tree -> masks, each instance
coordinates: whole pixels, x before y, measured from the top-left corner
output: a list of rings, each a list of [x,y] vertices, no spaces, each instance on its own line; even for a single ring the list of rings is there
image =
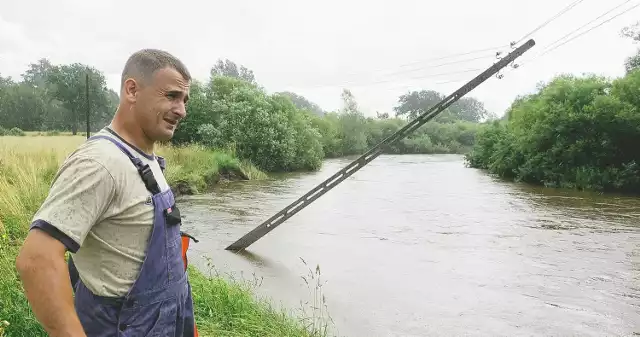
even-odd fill
[[[568,75],[556,77],[536,93],[519,98],[511,107],[508,120],[493,122],[477,135],[473,150],[467,157],[470,166],[485,169],[500,176],[526,182],[558,187],[612,191],[640,192],[640,149],[634,145],[640,143],[640,100],[637,94],[640,90],[640,72],[636,71],[613,81],[597,76],[576,77]]]
[[[640,42],[640,21],[635,24],[630,26],[624,27],[622,30],[622,35],[631,39],[637,42]]]
[[[343,91],[341,95],[341,99],[343,100],[343,112],[348,113],[357,113],[359,112],[359,108],[354,96],[350,90],[348,89],[343,89]]]
[[[359,109],[357,101],[349,89],[343,89],[341,96],[343,103],[343,108],[339,117],[341,129],[339,138],[340,136],[344,156],[345,155],[359,154],[365,151],[367,147],[367,120]]]
[[[54,69],[54,67],[47,58],[42,58],[35,63],[31,63],[26,71],[22,74],[23,82],[27,84],[35,87],[44,88],[50,88],[52,84],[48,82],[49,76]]]
[[[398,104],[394,109],[396,116],[406,116],[413,119],[432,108],[446,97],[445,95],[433,90],[422,90],[420,91],[414,91],[400,96],[398,100]],[[445,110],[439,114],[436,120],[442,122],[453,122],[457,120],[467,121],[476,123],[492,116],[484,107],[483,103],[472,97],[463,97],[454,103]]]
[[[2,77],[0,74],[0,89],[7,86],[11,86],[11,85],[15,84],[15,83],[11,77]]]
[[[640,21],[634,25],[623,28],[622,35],[633,40],[635,43],[640,42]],[[640,69],[640,49],[638,49],[635,55],[633,55],[626,59],[625,64],[625,69],[627,74],[636,69]]]
[[[377,111],[376,112],[376,118],[381,119],[389,119],[389,113],[387,112],[381,113]]]
[[[47,99],[43,90],[31,86],[25,83],[19,83],[2,87],[0,95],[0,116],[2,123],[7,129],[15,127],[25,130],[31,130],[40,128],[42,126],[47,109]]]
[[[397,117],[404,116],[414,119],[415,118],[432,107],[445,98],[445,96],[433,90],[423,90],[419,91],[414,91],[400,96],[398,100],[399,105],[393,108]]]
[[[91,119],[94,120],[101,115],[113,113],[112,107],[108,107],[109,101],[105,78],[103,74],[94,68],[78,63],[59,66],[54,67],[48,77],[49,83],[55,85],[54,97],[63,103],[63,105],[67,111],[65,118],[66,126],[71,128],[73,135],[77,134],[79,126],[80,116],[84,116],[84,114],[87,109],[86,92],[86,74],[89,73],[89,108],[91,112]]]
[[[191,98],[187,107],[187,116],[180,124],[171,142],[176,143],[198,143],[215,148],[231,148],[240,159],[248,160],[261,169],[267,171],[287,171],[319,168],[323,156],[321,136],[310,120],[312,116],[298,109],[285,95],[269,95],[256,85],[235,77],[213,75],[206,85],[195,81],[191,88]]]
[[[633,70],[640,69],[640,50],[638,50],[638,52],[634,55],[629,57],[625,62],[625,69],[627,73],[629,73],[633,71]]]
[[[449,109],[454,116],[461,120],[472,122],[476,123],[481,121],[490,116],[489,112],[484,108],[484,104],[478,100],[472,97],[465,97],[461,98],[450,106]]]
[[[288,97],[297,108],[300,109],[309,111],[319,116],[326,114],[318,105],[308,100],[302,96],[292,92],[284,91],[276,94],[281,95]]]
[[[248,82],[254,84],[256,83],[255,78],[253,71],[243,66],[239,66],[235,63],[227,59],[223,60],[219,59],[216,64],[211,70],[210,73],[211,77],[219,76],[223,76],[235,78],[243,80]]]

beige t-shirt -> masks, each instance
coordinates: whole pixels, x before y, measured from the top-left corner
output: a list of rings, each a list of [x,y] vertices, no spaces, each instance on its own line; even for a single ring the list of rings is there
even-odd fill
[[[66,235],[79,250],[72,255],[82,281],[95,295],[106,296],[124,296],[135,281],[144,258],[144,254],[153,223],[154,211],[150,193],[146,188],[136,168],[130,160],[115,144],[105,139],[97,139],[85,142],[65,160],[54,179],[48,196],[33,218],[48,223]],[[159,165],[155,157],[147,154],[128,144],[109,129],[105,128],[98,133],[116,139],[132,153],[150,166],[162,192],[169,188]]]

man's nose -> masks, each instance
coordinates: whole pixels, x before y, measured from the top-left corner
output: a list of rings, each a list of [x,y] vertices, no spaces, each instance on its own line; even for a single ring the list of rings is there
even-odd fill
[[[179,116],[179,118],[183,119],[186,115],[186,107],[184,103],[180,103],[173,109],[173,113],[174,113]]]

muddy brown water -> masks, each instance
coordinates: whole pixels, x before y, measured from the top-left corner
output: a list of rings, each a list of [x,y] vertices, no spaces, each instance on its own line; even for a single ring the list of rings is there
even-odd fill
[[[350,159],[327,160],[319,172],[283,175],[271,181],[233,183],[219,187],[211,194],[185,197],[180,200],[186,228],[200,239],[191,252],[193,263],[205,269],[205,255],[220,272],[250,279],[255,276],[263,279],[258,293],[295,310],[313,294],[301,278],[319,264],[328,309],[339,334],[351,336],[640,336],[640,198],[548,189],[501,181],[481,171],[465,167],[461,155],[404,155],[399,156],[381,156],[251,246],[246,254],[233,254],[224,248],[348,163]]]

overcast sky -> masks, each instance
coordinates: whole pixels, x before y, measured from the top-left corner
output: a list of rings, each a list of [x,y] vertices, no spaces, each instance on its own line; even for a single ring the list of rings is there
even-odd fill
[[[314,2],[299,0],[168,1],[164,0],[142,1],[21,0],[4,2],[0,11],[0,74],[18,79],[29,63],[45,57],[55,64],[77,62],[93,65],[104,72],[110,87],[118,92],[119,75],[128,55],[138,49],[151,47],[164,49],[180,57],[198,79],[206,80],[210,69],[218,58],[228,58],[253,70],[258,81],[270,92],[290,90],[305,96],[327,110],[341,108],[340,94],[343,87],[351,89],[365,114],[374,116],[376,111],[391,113],[399,95],[411,90],[430,89],[449,94],[481,71],[492,64],[497,50],[509,51],[508,43],[519,39],[557,13],[574,0],[457,0],[437,1],[327,0]],[[562,72],[578,74],[590,72],[612,77],[624,75],[624,59],[634,53],[638,46],[620,36],[620,29],[638,21],[639,7],[539,58],[535,58],[547,45],[626,0],[585,0],[531,36],[538,44],[518,60],[534,59],[533,63],[505,73],[504,79],[492,78],[469,94],[482,100],[487,108],[501,115],[515,97],[535,89],[536,84]],[[499,46],[505,47],[487,52],[437,60],[432,59]],[[584,29],[590,27],[639,2],[634,0]],[[476,60],[433,67],[437,65],[471,58]]]

